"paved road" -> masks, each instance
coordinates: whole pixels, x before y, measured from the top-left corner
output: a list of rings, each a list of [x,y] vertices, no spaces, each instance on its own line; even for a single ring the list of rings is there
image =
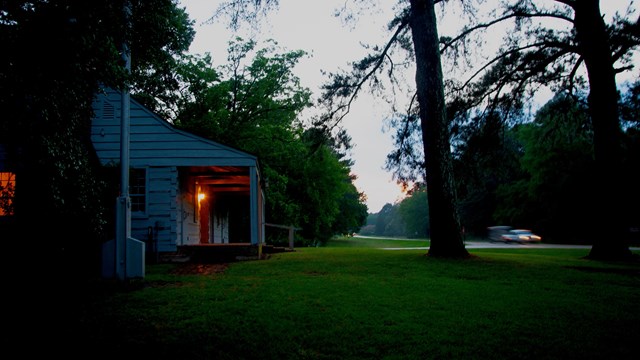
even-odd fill
[[[482,248],[504,248],[515,249],[538,248],[547,248],[570,249],[588,249],[592,247],[589,245],[573,245],[551,244],[544,244],[540,243],[536,244],[512,244],[496,242],[470,241],[465,242],[465,246],[467,249]],[[390,247],[386,248],[380,248],[386,250],[427,250],[429,247]]]
[[[553,244],[538,243],[536,244],[526,244],[508,243],[484,241],[466,241],[464,246],[468,249],[481,248],[505,248],[516,249],[539,248],[573,249],[590,249],[592,245],[575,245]],[[357,235],[354,237],[365,238],[408,241],[419,241],[423,242],[425,240],[407,239],[398,238],[394,239],[385,237],[363,236]],[[429,247],[388,247],[380,249],[387,250],[427,250]],[[631,250],[634,251],[640,250],[640,247],[632,247]]]

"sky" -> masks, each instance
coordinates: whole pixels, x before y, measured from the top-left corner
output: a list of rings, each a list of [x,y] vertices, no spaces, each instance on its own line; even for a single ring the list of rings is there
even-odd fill
[[[228,42],[237,36],[255,40],[259,44],[268,39],[275,39],[286,51],[305,50],[310,56],[300,60],[294,71],[300,79],[302,85],[309,88],[317,98],[320,94],[320,87],[326,80],[321,71],[334,72],[349,70],[349,61],[360,60],[366,53],[360,43],[384,44],[389,35],[385,28],[387,23],[392,17],[392,9],[397,0],[381,0],[382,5],[373,9],[353,25],[345,25],[340,18],[334,16],[336,9],[346,4],[349,0],[280,0],[279,9],[273,10],[260,23],[260,30],[256,32],[245,26],[236,33],[231,32],[223,22],[208,22],[221,0],[180,0],[180,6],[185,8],[193,22],[196,35],[189,52],[196,54],[210,53],[215,67],[226,64]],[[352,171],[356,176],[355,184],[359,191],[366,194],[368,211],[375,214],[387,203],[394,203],[401,200],[404,196],[400,186],[392,179],[392,174],[384,169],[386,157],[393,149],[393,139],[385,121],[388,110],[380,100],[363,93],[358,98],[342,125],[351,137],[354,147],[351,152],[353,162]],[[454,17],[438,24],[440,36],[452,31],[462,23]],[[608,6],[620,7],[628,5],[628,0],[602,0],[603,14]]]

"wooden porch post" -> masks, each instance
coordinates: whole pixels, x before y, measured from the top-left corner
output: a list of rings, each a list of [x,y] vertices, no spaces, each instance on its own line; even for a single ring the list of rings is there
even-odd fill
[[[258,195],[259,193],[258,188],[259,186],[257,169],[254,165],[249,168],[250,184],[250,237],[252,245],[257,245],[261,246],[261,242],[258,235],[259,233],[258,229],[259,225]]]

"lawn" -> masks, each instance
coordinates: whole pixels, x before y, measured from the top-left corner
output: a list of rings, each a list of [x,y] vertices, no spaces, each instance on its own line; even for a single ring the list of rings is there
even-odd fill
[[[582,259],[588,250],[528,249],[470,249],[475,258],[457,261],[427,258],[424,250],[384,251],[364,244],[358,248],[349,237],[320,248],[299,248],[295,252],[276,254],[266,260],[231,263],[223,272],[195,275],[181,273],[179,264],[148,265],[145,279],[124,286],[102,281],[91,283],[74,302],[73,310],[65,314],[58,344],[68,354],[82,355],[88,358],[137,357],[145,359],[639,359],[640,353],[637,342],[640,337],[640,265],[597,262]],[[393,240],[390,247],[398,247],[399,242]]]
[[[331,240],[327,245],[329,247],[356,247],[379,248],[396,248],[419,247],[428,247],[429,243],[428,239],[415,239],[393,238],[362,237],[339,237]]]

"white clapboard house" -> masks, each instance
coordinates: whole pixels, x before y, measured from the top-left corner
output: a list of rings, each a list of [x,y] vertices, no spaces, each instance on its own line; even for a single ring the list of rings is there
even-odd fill
[[[147,243],[147,253],[174,253],[183,247],[209,245],[226,246],[241,245],[251,246],[264,244],[264,196],[257,157],[234,148],[179,130],[132,98],[130,104],[130,161],[129,191],[131,202],[131,237]],[[91,137],[97,155],[104,166],[120,166],[121,92],[107,88],[95,97]]]

